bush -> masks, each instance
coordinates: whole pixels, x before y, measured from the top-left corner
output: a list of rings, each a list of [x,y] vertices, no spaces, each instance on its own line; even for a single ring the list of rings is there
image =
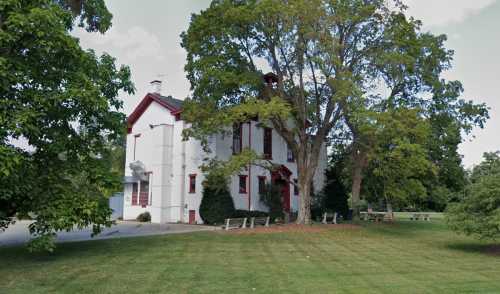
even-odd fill
[[[445,218],[448,225],[454,231],[474,236],[480,239],[498,240],[500,236],[500,174],[493,176],[485,176],[479,181],[471,185],[468,189],[466,197],[459,203],[454,203],[449,205],[446,211]]]
[[[326,179],[325,185],[322,191],[316,194],[313,194],[313,200],[311,212],[313,220],[322,220],[323,213],[327,212],[332,213],[336,212],[340,214],[346,219],[349,214],[349,207],[348,202],[349,196],[348,189],[345,185],[342,179],[342,174],[341,167],[334,165],[327,169],[325,173]]]
[[[137,216],[136,220],[140,222],[151,222],[151,216],[149,212],[144,212]]]
[[[210,224],[214,225],[223,223],[225,219],[233,217],[235,210],[233,199],[228,189],[227,180],[222,176],[214,174],[208,174],[203,184],[203,195],[199,210],[200,215],[205,224]]]
[[[474,236],[481,239],[496,240],[500,239],[500,152],[495,153],[488,153],[484,154],[485,160],[474,168],[470,176],[470,183],[464,192],[463,199],[458,203],[451,203],[447,208],[445,218],[448,225],[454,231]]]

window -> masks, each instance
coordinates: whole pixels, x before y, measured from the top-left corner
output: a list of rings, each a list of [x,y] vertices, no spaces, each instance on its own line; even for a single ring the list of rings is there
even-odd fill
[[[270,128],[265,128],[264,131],[264,136],[263,141],[264,145],[263,148],[264,158],[268,159],[272,159],[272,129]]]
[[[192,174],[190,175],[189,176],[189,193],[196,193],[196,174]]]
[[[235,123],[233,126],[233,154],[237,154],[241,153],[242,149],[242,124],[240,123]]]
[[[144,207],[148,205],[149,203],[149,182],[147,181],[141,181],[140,184],[139,202],[139,206],[140,205]]]
[[[293,180],[294,184],[294,194],[295,196],[299,196],[298,181],[299,180],[295,179]]]
[[[132,190],[132,205],[138,205],[138,183],[133,183]]]
[[[287,161],[290,162],[294,162],[294,156],[292,151],[291,148],[287,147]]]
[[[239,178],[239,193],[243,194],[247,193],[247,175],[240,175]]]
[[[266,177],[264,176],[259,176],[258,179],[258,190],[261,195],[265,193],[266,187]]]

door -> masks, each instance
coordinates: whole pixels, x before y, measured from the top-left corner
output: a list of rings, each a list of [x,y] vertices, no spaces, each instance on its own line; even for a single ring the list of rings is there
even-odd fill
[[[196,211],[194,210],[189,210],[189,224],[196,224]]]

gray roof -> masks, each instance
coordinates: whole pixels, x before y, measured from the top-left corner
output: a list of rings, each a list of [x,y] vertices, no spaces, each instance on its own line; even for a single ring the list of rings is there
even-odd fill
[[[159,96],[160,99],[166,103],[178,109],[181,109],[183,104],[183,101],[172,97],[173,96]]]

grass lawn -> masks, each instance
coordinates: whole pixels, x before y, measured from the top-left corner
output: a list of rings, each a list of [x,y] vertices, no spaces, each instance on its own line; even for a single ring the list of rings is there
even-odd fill
[[[309,233],[239,234],[220,232],[210,232],[60,244],[54,254],[43,254],[31,255],[22,247],[0,248],[0,293],[235,293],[500,293],[500,258],[497,247],[457,235],[447,230],[442,221],[424,222],[402,221],[392,225],[367,224],[357,229],[330,229],[324,232]]]

